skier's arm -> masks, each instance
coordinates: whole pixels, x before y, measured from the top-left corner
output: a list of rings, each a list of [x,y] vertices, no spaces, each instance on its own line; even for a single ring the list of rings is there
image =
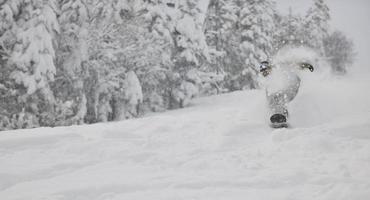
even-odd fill
[[[305,62],[303,62],[299,63],[299,65],[300,69],[304,70],[305,69],[309,69],[312,73],[314,71],[314,67],[310,64]]]

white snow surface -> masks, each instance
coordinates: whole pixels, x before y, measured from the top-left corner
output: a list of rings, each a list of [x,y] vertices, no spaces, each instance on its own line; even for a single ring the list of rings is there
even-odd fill
[[[11,131],[0,133],[0,200],[76,200],[199,200],[278,199],[321,200],[325,199],[342,200],[346,199],[357,200],[370,199],[370,96],[369,92],[370,81],[367,75],[357,76],[322,78],[311,75],[302,79],[302,86],[298,95],[290,106],[290,119],[291,127],[287,129],[273,129],[269,127],[264,91],[260,90],[237,92],[194,100],[192,107],[119,122],[80,126]]]

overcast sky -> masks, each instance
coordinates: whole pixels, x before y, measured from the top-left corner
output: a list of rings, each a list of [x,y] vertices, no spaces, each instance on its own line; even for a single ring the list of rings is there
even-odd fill
[[[333,29],[338,29],[344,32],[354,41],[357,54],[357,60],[354,66],[363,68],[370,69],[370,0],[326,0],[327,3],[330,9],[330,13],[332,18],[331,23]],[[312,4],[312,0],[274,0],[277,2],[277,6],[280,11],[288,13],[289,7],[292,7],[293,13],[299,13],[303,15],[310,6]]]

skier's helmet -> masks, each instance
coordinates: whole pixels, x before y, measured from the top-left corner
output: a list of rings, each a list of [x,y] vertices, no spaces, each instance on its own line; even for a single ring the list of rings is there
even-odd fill
[[[262,71],[268,68],[270,67],[268,66],[270,66],[268,61],[262,61],[260,64],[260,71]]]
[[[267,61],[262,61],[260,65],[260,72],[265,76],[266,76],[270,73],[271,69],[270,63]]]

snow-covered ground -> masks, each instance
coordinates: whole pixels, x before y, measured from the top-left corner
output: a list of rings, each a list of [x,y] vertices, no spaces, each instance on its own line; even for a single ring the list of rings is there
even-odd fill
[[[91,200],[95,199],[134,200],[194,200],[279,199],[283,200],[328,199],[339,200],[343,199],[359,200],[370,199],[370,81],[367,75],[358,76],[350,75],[346,77],[318,79],[308,77],[304,79],[300,93],[290,106],[291,129],[271,129],[267,124],[267,113],[263,91],[247,91],[197,99],[190,108],[151,115],[144,118],[120,122],[82,126],[11,131],[0,133],[0,200],[22,199],[27,200]]]

